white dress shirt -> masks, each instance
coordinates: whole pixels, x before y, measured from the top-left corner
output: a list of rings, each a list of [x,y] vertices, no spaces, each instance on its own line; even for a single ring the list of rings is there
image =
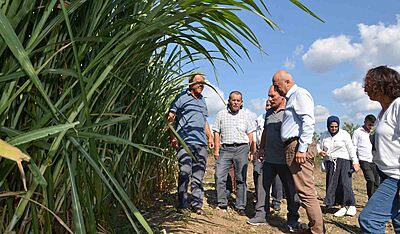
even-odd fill
[[[260,145],[261,141],[262,133],[264,128],[265,116],[266,115],[265,113],[263,114],[258,116],[256,120],[256,131],[254,133],[254,138],[256,141],[257,148]]]
[[[356,148],[356,152],[359,160],[362,161],[366,161],[372,163],[373,156],[372,153],[372,145],[370,139],[370,133],[365,130],[364,127],[360,127],[354,131],[352,138],[353,143]]]
[[[299,137],[299,143],[298,152],[306,152],[309,144],[311,143],[313,138],[315,121],[314,114],[314,104],[313,99],[310,93],[306,90],[295,85],[291,87],[286,95],[287,100],[282,123],[281,134],[282,141],[284,142],[291,138],[295,137]]]
[[[391,178],[400,179],[400,98],[396,98],[390,105],[386,111],[380,113],[375,123],[375,144],[377,152],[374,158],[373,157],[373,161],[382,172]]]
[[[359,163],[356,153],[356,151],[349,133],[343,129],[339,129],[338,133],[332,137],[328,131],[322,133],[320,140],[320,149],[328,153],[328,160],[333,160],[337,158],[343,158],[341,159],[351,160],[355,164]]]

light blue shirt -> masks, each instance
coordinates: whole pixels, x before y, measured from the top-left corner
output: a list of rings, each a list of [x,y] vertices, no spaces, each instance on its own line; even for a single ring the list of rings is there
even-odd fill
[[[176,113],[176,119],[175,126],[180,137],[184,140],[187,145],[207,145],[206,137],[205,132],[205,125],[207,121],[208,112],[207,108],[206,103],[203,96],[199,93],[199,98],[195,98],[188,88],[177,97],[172,104],[169,111]]]
[[[306,90],[295,85],[289,89],[286,95],[287,100],[282,123],[281,134],[282,141],[284,142],[289,139],[295,137],[299,137],[299,145],[298,152],[306,152],[309,144],[311,143],[313,138],[315,121],[314,114],[314,104],[313,99],[310,93]]]

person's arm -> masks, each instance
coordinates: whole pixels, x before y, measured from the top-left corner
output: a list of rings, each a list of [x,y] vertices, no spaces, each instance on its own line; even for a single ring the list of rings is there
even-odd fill
[[[214,147],[214,142],[211,132],[208,122],[206,120],[205,127],[205,131],[208,141],[208,145],[210,149],[213,149]]]
[[[324,132],[321,136],[319,147],[317,148],[318,150],[318,154],[323,157],[327,157],[328,156],[327,151],[324,150],[324,145],[323,145],[325,137],[325,136]]]
[[[220,133],[216,131],[214,131],[214,156],[216,160],[219,158],[220,141]]]
[[[213,126],[214,138],[214,156],[217,161],[219,157],[219,152],[221,143],[220,141],[221,123],[220,123],[222,116],[221,118],[222,112],[218,112],[216,116],[216,118]]]
[[[296,95],[296,101],[295,112],[299,117],[301,121],[302,126],[300,126],[301,131],[300,133],[298,150],[295,157],[297,163],[302,164],[306,162],[306,153],[309,145],[312,141],[314,130],[315,121],[314,116],[314,104],[313,100],[311,96],[308,92],[302,92]]]
[[[252,160],[257,148],[256,147],[256,140],[254,137],[254,133],[257,129],[257,123],[256,118],[253,118],[249,113],[246,119],[247,119],[247,126],[246,133],[248,137],[249,141],[249,147],[248,160]]]
[[[178,141],[176,137],[172,131],[169,131],[170,135],[169,139],[170,141],[171,147],[175,148],[176,150],[178,147],[179,146]],[[175,118],[176,114],[174,112],[170,111],[169,111],[167,115],[167,124],[169,125],[173,125]]]
[[[263,161],[264,157],[264,152],[266,137],[266,128],[265,125],[262,133],[261,138],[261,139],[258,152],[256,156],[257,158],[260,162]]]
[[[301,130],[299,138],[299,143],[298,152],[306,152],[309,144],[311,144],[314,132],[315,121],[314,114],[314,104],[313,100],[311,96],[308,92],[301,92],[296,97],[296,102],[295,111],[301,120],[301,124],[300,128]]]
[[[356,150],[349,133],[348,132],[344,130],[342,131],[345,131],[344,138],[345,136],[345,145],[351,160],[352,160],[354,170],[357,172],[360,168],[359,162],[358,158],[356,154]]]
[[[250,147],[248,156],[248,160],[252,160],[253,158],[253,156],[256,150],[256,144],[253,137],[253,132],[248,133],[247,135],[249,139],[249,145]]]
[[[358,147],[359,137],[360,137],[358,133],[360,131],[356,130],[355,130],[352,137],[352,142],[355,147],[356,153],[358,156]]]

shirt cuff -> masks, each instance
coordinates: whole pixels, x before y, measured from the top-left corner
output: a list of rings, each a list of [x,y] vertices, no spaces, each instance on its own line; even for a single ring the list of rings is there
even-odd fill
[[[307,144],[303,145],[301,143],[298,148],[298,151],[304,153],[302,152],[306,152],[308,147],[308,145]]]

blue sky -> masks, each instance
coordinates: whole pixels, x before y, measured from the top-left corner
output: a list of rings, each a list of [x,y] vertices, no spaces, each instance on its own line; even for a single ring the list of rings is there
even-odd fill
[[[248,45],[252,62],[245,58],[239,60],[242,70],[237,73],[230,67],[222,63],[217,63],[217,82],[212,67],[205,62],[197,63],[199,70],[205,72],[208,81],[215,85],[225,99],[231,90],[240,90],[244,96],[244,106],[258,115],[262,113],[272,75],[279,69],[286,69],[291,73],[297,84],[309,90],[314,98],[317,124],[316,128],[318,132],[324,131],[326,119],[329,115],[337,115],[343,121],[361,124],[365,115],[370,113],[377,114],[380,108],[378,104],[370,101],[363,91],[362,86],[362,81],[366,71],[374,66],[385,64],[400,70],[400,0],[386,0],[380,1],[372,0],[354,1],[350,0],[318,1],[301,1],[326,22],[323,23],[302,11],[289,1],[275,0],[265,1],[271,13],[270,18],[279,25],[280,30],[272,30],[258,17],[249,13],[240,13],[241,17],[253,29],[267,54],[263,54],[256,48]],[[213,123],[215,113],[223,107],[216,94],[209,90],[204,90],[210,113],[209,123]]]

